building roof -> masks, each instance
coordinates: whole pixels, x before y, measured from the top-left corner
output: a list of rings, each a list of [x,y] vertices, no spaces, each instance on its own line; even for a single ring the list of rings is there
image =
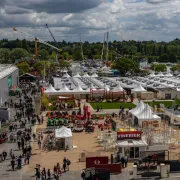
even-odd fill
[[[0,79],[1,79],[9,75],[13,72],[18,69],[17,67],[12,64],[0,64]]]

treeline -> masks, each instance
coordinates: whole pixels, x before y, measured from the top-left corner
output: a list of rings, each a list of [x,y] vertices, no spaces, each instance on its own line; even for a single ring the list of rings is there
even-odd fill
[[[176,39],[170,42],[140,41],[121,41],[123,42],[117,41],[109,42],[109,51],[108,60],[114,60],[122,56],[128,57],[133,59],[137,61],[147,58],[149,62],[155,61],[158,62],[177,62],[180,58],[180,39]],[[0,62],[14,61],[19,58],[26,56],[33,57],[34,51],[34,42],[25,40],[26,39],[20,40],[19,39],[13,40],[4,39],[0,41]],[[63,41],[58,43],[61,49],[62,50],[60,54],[62,59],[67,59],[82,60],[81,48],[80,43],[76,42],[69,42]],[[100,42],[90,43],[86,40],[83,44],[83,49],[84,59],[101,59],[101,56],[103,43]],[[56,53],[54,49],[38,42],[38,50],[40,55],[40,59],[44,60],[49,59],[55,59]],[[106,46],[105,46],[103,55],[103,59],[106,59]],[[47,42],[55,46],[56,46],[55,42]]]

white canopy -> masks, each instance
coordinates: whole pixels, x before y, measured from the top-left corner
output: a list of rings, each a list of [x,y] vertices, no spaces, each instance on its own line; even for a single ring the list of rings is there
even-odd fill
[[[73,77],[82,77],[78,74],[80,73],[76,73]]]
[[[63,138],[72,137],[72,132],[70,128],[65,128],[67,127],[63,126],[59,129],[55,129],[55,138]]]
[[[44,93],[49,94],[53,94],[57,92],[54,87],[50,84],[48,88],[44,91]]]
[[[145,104],[145,107],[142,111],[135,115],[138,119],[139,120],[161,120],[161,118],[152,112],[152,111],[148,104]]]
[[[99,76],[95,73],[94,73],[90,76],[93,77],[97,77]]]
[[[152,72],[149,76],[151,77],[155,77],[156,76],[154,72]]]
[[[138,114],[138,113],[142,112],[145,107],[145,103],[144,105],[143,101],[140,101],[135,108],[134,108],[128,111],[134,115]]]
[[[158,74],[156,75],[162,77],[164,76],[162,72],[161,72]]]
[[[89,76],[86,71],[83,76],[84,77],[89,77]]]
[[[164,76],[170,77],[174,76],[169,72]]]
[[[132,89],[132,91],[137,92],[145,92],[146,91],[141,85],[140,83],[136,88]]]
[[[55,129],[55,136],[56,140],[61,139],[65,139],[64,143],[65,141],[65,148],[69,147],[68,148],[68,149],[72,149],[73,148],[72,141],[72,132],[70,128],[65,128],[67,127],[63,126],[59,129]]]
[[[119,82],[118,82],[117,86],[113,88],[112,92],[123,92],[124,90],[121,86]]]
[[[60,93],[64,93],[71,92],[68,87],[64,84],[63,88],[62,88],[56,92]]]
[[[147,143],[145,141],[141,140],[133,140],[129,141],[127,140],[123,140],[121,141],[117,141],[117,146],[122,147],[142,147],[147,146]]]
[[[87,91],[82,89],[82,88],[79,84],[75,87],[77,88],[75,88],[70,92],[74,93],[79,94],[85,94],[83,93],[87,94]]]

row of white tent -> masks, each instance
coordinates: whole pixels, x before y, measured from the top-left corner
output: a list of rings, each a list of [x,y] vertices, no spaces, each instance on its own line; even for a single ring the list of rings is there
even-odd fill
[[[43,92],[46,94],[52,95],[63,94],[89,94],[91,90],[92,91],[97,91],[95,90],[99,91],[102,90],[107,92],[111,91],[112,93],[124,92],[124,90],[120,85],[120,83],[118,83],[116,87],[115,87],[111,90],[110,90],[108,86],[105,85],[104,89],[97,89],[92,86],[92,87],[85,90],[83,90],[81,86],[79,84],[72,90],[71,90],[64,84],[63,88],[59,89],[61,90],[56,90],[50,83],[49,87]]]
[[[131,109],[129,112],[135,117],[137,117],[140,122],[138,123],[141,124],[143,120],[153,121],[156,120],[160,121],[161,119],[162,118],[152,112],[151,107],[147,104],[143,103],[143,101],[140,101],[135,108]]]
[[[73,77],[97,77],[99,76],[95,73],[94,72],[91,76],[87,74],[89,73],[85,72],[83,76],[82,76],[78,73],[76,73]],[[65,77],[69,77],[71,76],[67,73],[66,73],[62,76]]]
[[[153,72],[148,76],[153,77],[173,77],[173,75],[169,72],[166,74],[164,74],[161,72],[157,74],[156,74]]]

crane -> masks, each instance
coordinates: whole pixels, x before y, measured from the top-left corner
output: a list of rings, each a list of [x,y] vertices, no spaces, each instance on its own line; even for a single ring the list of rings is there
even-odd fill
[[[37,59],[39,55],[38,54],[38,48],[37,43],[39,42],[48,46],[52,48],[58,50],[56,51],[60,51],[60,49],[42,40],[28,33],[21,31],[20,32],[17,28],[13,28],[13,31],[21,33],[33,38],[35,43],[35,56]]]
[[[56,44],[57,48],[59,48],[59,44],[58,43],[55,39],[51,31],[48,26],[48,24],[46,24],[46,26],[51,35],[53,39]],[[56,51],[56,62],[57,64],[58,56],[58,51]]]

